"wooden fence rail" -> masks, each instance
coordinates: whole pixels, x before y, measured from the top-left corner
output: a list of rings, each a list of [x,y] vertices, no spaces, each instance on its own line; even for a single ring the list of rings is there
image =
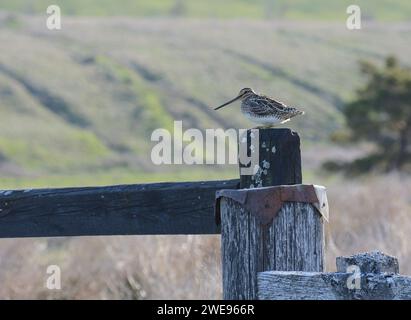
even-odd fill
[[[138,235],[161,234],[217,234],[221,231],[215,222],[214,211],[215,192],[221,189],[238,189],[239,180],[218,181],[129,185],[102,187],[74,188],[28,190],[14,190],[0,191],[0,238],[29,237],[79,236],[108,235]]]

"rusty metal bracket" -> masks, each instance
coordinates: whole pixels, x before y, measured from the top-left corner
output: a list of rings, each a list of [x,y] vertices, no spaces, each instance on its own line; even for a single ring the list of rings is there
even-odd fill
[[[242,205],[248,211],[255,216],[261,224],[269,224],[279,211],[284,202],[294,202],[311,203],[324,218],[328,221],[328,202],[325,193],[325,188],[319,186],[298,184],[300,185],[286,185],[251,189],[229,190],[221,190],[216,192],[215,213],[215,217],[217,225],[221,224],[220,207],[221,198],[229,198]],[[319,190],[323,191],[322,197],[318,196]]]

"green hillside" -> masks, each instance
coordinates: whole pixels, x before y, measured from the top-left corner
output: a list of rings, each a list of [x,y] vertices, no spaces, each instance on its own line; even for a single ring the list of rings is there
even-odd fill
[[[338,21],[346,19],[346,8],[354,2],[348,0],[331,1],[323,0],[230,0],[223,1],[217,0],[204,1],[200,0],[121,0],[117,1],[109,0],[56,0],[51,3],[60,5],[64,15],[99,16],[111,16],[115,15],[147,17],[160,16],[169,16],[203,18],[232,18],[273,19],[278,18],[312,20],[328,20]],[[354,3],[361,7],[364,17],[376,20],[409,20],[411,16],[411,2],[404,0],[391,1],[387,0],[359,0]],[[28,14],[45,12],[45,8],[51,4],[49,0],[0,0],[0,9]]]
[[[343,25],[336,23],[243,22],[172,19],[66,18],[61,31],[48,31],[44,26],[44,18],[3,15],[0,19],[0,131],[0,187],[19,185],[55,185],[90,184],[147,180],[150,173],[158,172],[156,177],[168,180],[182,175],[180,167],[159,168],[152,165],[150,158],[152,131],[157,128],[171,128],[174,120],[184,120],[184,128],[253,127],[239,112],[238,105],[216,112],[211,108],[232,97],[243,87],[248,86],[306,110],[306,115],[291,122],[291,127],[299,129],[306,151],[312,145],[325,141],[329,134],[343,123],[339,110],[344,100],[348,99],[361,80],[357,68],[357,60],[365,58],[380,62],[387,54],[396,53],[405,64],[411,64],[410,25],[388,25],[374,24],[359,32],[348,32]],[[220,169],[209,167],[206,172],[199,169],[188,178],[228,176],[237,172],[235,167]]]

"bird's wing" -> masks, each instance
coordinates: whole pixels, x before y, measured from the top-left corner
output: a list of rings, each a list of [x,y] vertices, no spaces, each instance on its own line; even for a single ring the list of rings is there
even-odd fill
[[[250,112],[251,112],[256,115],[261,116],[269,116],[274,114],[283,112],[286,107],[287,109],[287,106],[283,103],[268,97],[262,96],[250,97],[247,102],[249,106]]]

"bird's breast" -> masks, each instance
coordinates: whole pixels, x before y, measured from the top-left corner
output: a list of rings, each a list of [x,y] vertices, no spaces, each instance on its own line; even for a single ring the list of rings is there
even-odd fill
[[[244,116],[251,121],[259,124],[268,125],[278,124],[283,122],[284,120],[285,119],[280,119],[274,116],[257,116],[251,113],[247,112],[243,112]]]

